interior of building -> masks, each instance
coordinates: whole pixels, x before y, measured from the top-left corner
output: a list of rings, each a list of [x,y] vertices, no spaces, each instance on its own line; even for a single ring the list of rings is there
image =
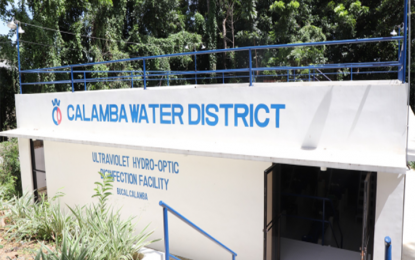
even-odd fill
[[[266,190],[265,207],[265,217],[264,225],[266,245],[264,249],[265,259],[270,260],[313,259],[332,259],[335,255],[337,260],[343,259],[361,259],[362,252],[365,259],[370,259],[373,254],[373,244],[376,196],[376,173],[315,167],[275,164],[265,172],[265,186]]]

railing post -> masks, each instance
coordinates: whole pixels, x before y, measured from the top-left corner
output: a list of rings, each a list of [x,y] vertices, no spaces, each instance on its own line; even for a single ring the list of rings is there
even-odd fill
[[[146,70],[145,63],[145,59],[143,59],[143,75],[144,85],[144,89],[146,89]]]
[[[295,69],[293,70],[294,82],[296,82],[296,74]]]
[[[20,58],[19,41],[19,30],[20,29],[16,28],[17,39],[17,43],[18,57],[18,64],[19,80],[20,94],[22,94],[21,75],[21,71],[20,73],[21,70],[20,63]]]
[[[134,87],[133,82],[133,71],[131,71],[131,88],[133,88]]]
[[[168,228],[168,209],[165,207],[163,207],[163,216],[164,230],[164,234],[165,252],[165,260],[169,260],[170,259],[169,250],[169,245]]]
[[[167,71],[167,86],[169,86],[169,73],[171,72]]]
[[[311,71],[310,70],[312,69],[309,69],[309,74],[308,72],[309,76],[309,83],[311,80]]]
[[[86,73],[84,70],[84,85],[85,91],[87,91],[87,87],[86,78]]]
[[[195,83],[197,86],[197,58],[196,54],[194,55],[195,59]]]
[[[252,56],[251,49],[249,49],[249,78],[250,82],[249,86],[253,86],[252,83]]]
[[[225,72],[222,72],[222,76],[223,84],[225,84],[224,73]]]
[[[287,70],[287,82],[289,82],[289,70]]]
[[[398,62],[400,60],[400,56],[401,52],[400,47],[401,49],[400,45],[400,42],[402,41],[398,40]],[[398,31],[398,35],[401,36],[401,28],[399,27]]]
[[[351,81],[353,81],[353,67],[351,67]]]
[[[391,238],[388,236],[386,236],[384,240],[385,242],[385,260],[392,260],[392,251]]]
[[[408,18],[407,20],[408,12],[408,0],[405,0],[404,17],[404,43],[403,63],[402,82],[405,83],[406,81],[406,70],[407,52],[407,37],[408,29],[407,31]]]
[[[322,221],[323,219],[322,224],[322,245],[324,245],[324,237],[325,233],[324,235],[325,218],[325,200],[321,200],[323,201],[323,212],[322,219],[323,217]]]
[[[74,92],[74,88],[73,75],[73,67],[71,67],[71,78],[72,88],[72,92]]]

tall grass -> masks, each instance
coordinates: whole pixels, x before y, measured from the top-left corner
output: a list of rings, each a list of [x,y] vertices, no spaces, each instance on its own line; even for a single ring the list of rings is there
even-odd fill
[[[98,197],[98,203],[82,206],[68,207],[70,214],[65,214],[58,199],[64,194],[60,193],[50,199],[43,199],[34,204],[33,195],[27,193],[20,197],[14,197],[10,200],[5,200],[0,187],[0,211],[4,211],[4,218],[7,225],[7,233],[10,238],[20,239],[34,239],[47,241],[56,245],[53,250],[44,246],[37,255],[35,259],[50,260],[64,259],[66,260],[95,259],[112,260],[125,259],[136,260],[141,258],[139,251],[143,247],[158,240],[148,240],[153,232],[148,230],[148,226],[136,234],[136,224],[134,216],[123,220],[119,210],[107,205],[112,188],[112,177],[100,173],[103,178],[102,183],[97,182],[93,197]],[[42,249],[48,252],[43,254]]]

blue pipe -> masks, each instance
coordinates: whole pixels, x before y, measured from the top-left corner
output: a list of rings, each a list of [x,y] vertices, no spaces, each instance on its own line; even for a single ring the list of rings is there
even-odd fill
[[[385,260],[392,260],[392,251],[391,238],[388,236],[386,236],[384,240],[385,242]]]
[[[71,67],[71,78],[72,88],[72,92],[74,92],[74,87],[73,72],[73,67]]]
[[[197,86],[197,58],[196,57],[197,57],[195,53],[194,57],[195,57],[195,83]]]
[[[146,72],[145,59],[143,59],[143,73],[144,85],[144,89],[146,89]]]
[[[17,39],[17,43],[18,59],[18,64],[19,78],[19,82],[20,94],[22,94],[22,90],[21,75],[20,58],[19,41],[19,37],[18,26],[16,29]]]
[[[249,49],[249,84],[250,82],[249,86],[252,86],[252,58],[251,49]]]
[[[163,208],[163,217],[164,231],[164,235],[165,253],[165,259],[168,260],[170,259],[169,247],[169,243],[168,226],[168,212],[167,208]]]
[[[116,77],[96,78],[92,78],[84,80],[85,79],[74,79],[73,81],[74,83],[89,82],[100,82],[105,81],[109,82],[118,81],[127,81],[131,80],[131,76],[114,76]],[[22,83],[22,85],[38,85],[45,84],[43,85],[52,84],[70,84],[73,82],[70,80],[61,80],[63,81],[40,82],[36,82]],[[222,78],[223,84],[225,78],[245,78],[250,76],[248,75],[226,76],[222,72],[222,76],[210,77],[205,77],[202,79],[215,79]],[[390,71],[362,71],[358,74],[368,74],[391,73],[396,73],[399,71],[394,70]],[[256,77],[279,77],[288,76],[288,74],[276,74],[272,75],[259,75]],[[194,78],[178,78],[174,80],[194,80]],[[325,75],[338,75],[338,72],[329,72]],[[146,81],[158,81],[161,79],[152,79],[146,78]],[[213,74],[211,73],[217,74],[214,70],[210,72],[202,72],[205,74]],[[190,73],[177,73],[172,75],[187,75]],[[313,69],[312,77],[314,82],[315,77],[314,74],[315,74]],[[170,80],[168,73],[167,76],[168,84]],[[158,75],[154,74],[150,76],[159,76],[164,74]],[[141,77],[141,75],[134,75],[134,77]],[[139,82],[141,80],[134,80]],[[165,80],[164,78],[160,80]],[[73,72],[76,73],[76,71]]]
[[[405,83],[406,81],[406,75],[407,57],[407,35],[408,29],[407,31],[408,15],[408,0],[405,0],[405,6],[404,11],[405,9],[404,18],[404,49],[403,69],[403,73],[402,82]]]

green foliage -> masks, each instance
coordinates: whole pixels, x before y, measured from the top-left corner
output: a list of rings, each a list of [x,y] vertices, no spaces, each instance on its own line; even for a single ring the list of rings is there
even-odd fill
[[[22,69],[31,69],[81,63],[93,62],[161,54],[185,52],[184,46],[188,45],[190,50],[199,49],[203,43],[207,49],[221,49],[229,46],[236,47],[271,44],[282,44],[287,43],[389,36],[392,29],[403,21],[403,1],[387,0],[273,0],[269,1],[247,0],[209,0],[205,1],[159,0],[76,0],[21,1],[7,11],[4,6],[14,1],[0,0],[0,17],[7,21],[14,17],[21,21],[26,32],[20,39],[52,46],[36,45],[22,42],[20,46]],[[364,62],[373,60],[390,61],[397,59],[397,44],[381,42],[368,44],[302,48],[296,49],[261,50],[253,53],[253,66],[280,66],[317,64],[321,63]],[[9,60],[10,69],[0,68],[0,83],[3,87],[0,91],[0,125],[4,128],[11,128],[15,125],[14,96],[19,91],[16,46],[10,39],[15,32],[11,30],[7,36],[0,36],[0,42],[7,42],[0,45],[0,59]],[[236,53],[199,55],[196,64],[198,70],[232,68],[247,68],[249,60],[245,51]],[[178,57],[146,61],[147,70],[193,71],[195,67],[194,58],[190,56]],[[102,71],[113,70],[125,71],[130,70],[143,71],[142,61],[105,64],[82,68]],[[21,75],[24,82],[34,81],[69,80],[69,74],[53,74],[43,73],[39,75],[33,73]],[[112,81],[86,84],[90,90],[125,88],[131,87],[130,81]],[[58,85],[38,85],[24,88],[24,93],[62,91],[67,91],[71,87],[68,83]],[[356,79],[396,79],[396,73],[382,74],[356,75]],[[86,77],[129,76],[129,73],[117,73],[95,72]],[[148,86],[158,86],[167,85],[166,81],[147,81]],[[58,30],[52,31],[34,27],[25,26],[25,22]],[[134,87],[142,87],[143,83],[141,77],[135,77]],[[174,81],[172,76],[173,84],[193,84],[193,80]],[[84,87],[83,83],[77,83],[74,88],[81,91]],[[415,103],[415,91],[411,91],[411,104]],[[199,79],[200,83],[217,82],[211,81]],[[336,79],[341,79],[349,75],[346,70],[344,75]],[[75,78],[80,79],[84,77],[80,72]],[[258,77],[257,82],[267,78]],[[75,34],[64,34],[64,30]],[[82,37],[86,35],[96,38]]]
[[[414,170],[415,170],[415,162],[409,162],[409,166]]]
[[[4,186],[4,192],[3,196],[7,199],[11,199],[14,195],[19,196],[22,194],[22,188],[20,170],[19,152],[18,145],[18,141],[15,137],[9,140],[11,141],[4,142],[0,144],[0,186]]]
[[[135,217],[121,218],[120,210],[108,205],[112,187],[112,176],[100,174],[103,178],[102,183],[96,182],[94,197],[98,198],[98,203],[84,206],[68,207],[70,214],[66,214],[58,199],[64,195],[60,193],[50,199],[44,197],[34,204],[34,196],[27,193],[20,197],[14,197],[9,201],[5,195],[5,188],[0,185],[0,211],[3,211],[7,230],[6,235],[17,240],[26,239],[33,239],[49,241],[56,245],[54,249],[44,246],[37,254],[36,259],[43,260],[64,260],[97,259],[109,260],[116,259],[126,259],[137,260],[143,258],[139,252],[141,248],[158,240],[148,241],[153,231],[147,231],[148,226],[136,233]],[[41,251],[46,249],[47,255]]]
[[[108,174],[104,174],[100,172],[99,173],[103,179],[103,183],[97,182],[95,182],[96,188],[94,189],[96,193],[91,197],[97,197],[99,200],[98,204],[98,208],[103,214],[107,206],[108,197],[113,194],[111,192],[113,188],[112,181],[113,183],[113,178]]]

